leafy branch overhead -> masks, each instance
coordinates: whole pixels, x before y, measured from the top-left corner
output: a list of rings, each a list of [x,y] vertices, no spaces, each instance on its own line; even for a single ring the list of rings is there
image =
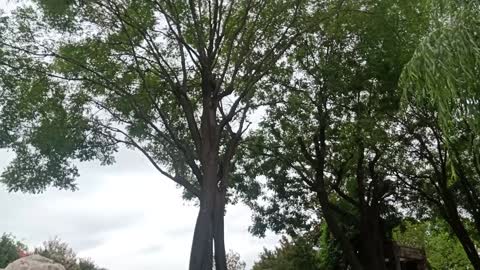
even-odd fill
[[[3,33],[2,45],[7,55],[3,64],[11,71],[26,72],[31,79],[22,85],[14,84],[12,88],[22,88],[20,93],[12,91],[9,102],[2,108],[5,112],[37,109],[38,115],[16,115],[32,125],[27,132],[21,127],[8,127],[6,137],[15,138],[19,155],[4,175],[5,182],[14,190],[42,190],[49,183],[66,188],[74,188],[73,179],[78,173],[71,163],[74,159],[86,160],[98,159],[107,164],[113,162],[112,155],[121,143],[142,152],[159,172],[184,187],[189,192],[198,197],[200,184],[202,180],[201,163],[202,142],[205,136],[202,131],[202,107],[218,106],[218,122],[214,128],[219,140],[220,159],[226,172],[241,137],[248,126],[247,117],[253,106],[251,100],[255,91],[255,85],[288,48],[300,31],[301,17],[296,16],[305,8],[300,0],[294,6],[288,1],[245,1],[213,2],[215,6],[191,5],[185,1],[130,1],[126,2],[104,1],[64,1],[60,4],[39,0],[37,3],[18,10],[16,19],[7,22],[9,31]],[[45,163],[44,170],[34,173],[28,165],[44,156],[50,157]],[[59,175],[39,181],[47,175],[35,175],[48,171],[58,171]],[[29,63],[15,61],[19,54]],[[31,58],[42,60],[30,66]],[[28,180],[20,181],[20,171]],[[205,84],[212,89],[210,93],[205,92]],[[13,117],[4,112],[2,117]]]

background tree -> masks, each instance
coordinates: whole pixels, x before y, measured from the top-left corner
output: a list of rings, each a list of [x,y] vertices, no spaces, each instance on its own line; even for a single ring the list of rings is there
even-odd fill
[[[248,158],[242,173],[248,177],[265,176],[267,192],[264,199],[270,203],[265,207],[263,201],[255,205],[258,233],[267,228],[292,234],[306,230],[321,219],[325,221],[352,269],[385,269],[384,242],[397,219],[395,207],[392,203],[395,188],[392,176],[385,165],[390,163],[389,140],[390,130],[394,125],[392,116],[398,112],[401,93],[398,88],[398,81],[403,65],[408,62],[418,41],[428,24],[428,19],[418,15],[424,4],[420,2],[404,4],[397,1],[382,1],[374,4],[358,1],[348,2],[344,3],[345,11],[323,25],[317,33],[304,35],[289,57],[290,62],[278,70],[265,88],[279,88],[278,95],[265,94],[264,98],[273,106],[269,107],[258,131],[253,132],[245,151]],[[396,33],[402,33],[401,39]],[[415,18],[416,24],[410,22]]]
[[[438,121],[447,138],[447,143],[456,143],[456,128],[468,128],[472,134],[474,147],[478,147],[479,125],[480,110],[478,104],[480,98],[478,80],[479,73],[477,64],[480,59],[480,37],[478,32],[480,28],[479,11],[479,3],[475,1],[437,1],[430,12],[434,15],[432,19],[433,28],[419,45],[414,56],[406,67],[402,75],[402,82],[407,95],[417,97],[420,104],[428,101],[438,115]]]
[[[55,238],[44,242],[42,247],[35,248],[34,254],[38,254],[45,257],[50,259],[64,266],[66,270],[106,270],[105,268],[101,268],[96,265],[92,259],[88,258],[78,258],[74,250],[65,242],[56,237]]]
[[[318,242],[318,253],[317,255],[318,259],[319,269],[326,270],[347,269],[348,265],[346,261],[341,248],[339,245],[338,240],[335,239],[330,232],[326,224],[322,224],[320,228],[320,238]]]
[[[476,62],[480,59],[478,30],[480,25],[478,19],[478,3],[474,1],[438,1],[431,7],[432,29],[419,45],[413,57],[403,72],[401,82],[405,92],[405,104],[406,118],[415,119],[406,130],[405,141],[409,141],[410,156],[415,157],[409,167],[410,179],[408,185],[416,196],[431,204],[435,210],[443,217],[462,244],[464,249],[475,269],[480,269],[480,259],[473,238],[480,233],[480,204],[478,198],[480,194],[478,147],[480,136],[478,125],[480,117],[479,111],[478,70]],[[472,234],[467,228],[470,221],[476,229],[476,233]]]
[[[285,236],[280,241],[279,246],[273,250],[264,249],[263,253],[260,256],[259,260],[255,262],[252,270],[266,270],[270,269],[287,270],[303,269],[308,270],[320,270],[315,248],[316,243],[314,242],[306,236],[302,237],[299,237],[294,240],[288,240]]]
[[[8,234],[3,234],[0,239],[0,268],[6,268],[7,265],[12,262],[20,258],[20,256],[21,252],[26,251],[28,251],[27,250],[26,246],[22,243],[16,240],[12,235]]]
[[[34,253],[50,259],[64,266],[66,270],[79,270],[79,267],[77,263],[77,256],[73,249],[69,247],[67,243],[63,242],[57,237],[53,239],[43,242],[43,247],[35,248]]]
[[[230,270],[245,270],[246,268],[246,263],[243,261],[241,259],[239,254],[234,252],[230,250],[228,254],[227,252],[227,269]]]
[[[451,150],[460,151],[460,146],[448,145],[445,141],[446,137],[437,120],[438,116],[432,108],[426,104],[421,108],[418,102],[416,106],[409,106],[404,115],[399,118],[397,127],[395,129],[397,136],[392,142],[392,150],[395,154],[392,158],[389,166],[391,172],[395,174],[401,188],[396,199],[404,208],[409,210],[414,217],[421,219],[430,218],[430,219],[441,218],[447,223],[462,245],[472,264],[477,268],[479,255],[475,247],[474,238],[480,234],[478,230],[469,230],[470,224],[476,224],[475,217],[477,209],[471,205],[475,205],[476,199],[472,194],[478,187],[478,182],[473,171],[462,170],[462,178],[453,177],[457,166],[450,161]],[[463,167],[471,162],[471,155],[466,154],[462,156]],[[463,137],[464,131],[458,130],[458,136]],[[421,204],[425,207],[417,207]]]
[[[78,261],[78,269],[81,270],[106,270],[105,268],[101,268],[96,265],[90,258],[80,258]]]
[[[433,269],[473,269],[469,260],[461,244],[456,236],[452,234],[447,223],[441,220],[428,220],[419,222],[410,220],[405,220],[401,225],[394,230],[393,238],[401,245],[426,249],[425,250],[429,266]]]
[[[230,270],[245,270],[246,268],[246,264],[245,262],[241,260],[240,254],[230,249],[226,256],[227,265],[227,269]],[[214,270],[216,269],[215,266],[213,268]]]
[[[256,86],[302,31],[299,27],[310,29],[304,19],[306,13],[315,13],[314,5],[307,7],[307,1],[274,1],[266,0],[224,1],[219,0],[199,1],[114,1],[106,0],[84,1],[48,1],[36,0],[16,10],[2,35],[1,45],[7,58],[2,64],[4,71],[31,74],[27,79],[4,83],[9,99],[1,106],[0,120],[6,127],[2,137],[9,138],[8,145],[17,155],[2,175],[2,180],[12,190],[40,192],[50,185],[75,189],[74,179],[79,174],[73,162],[97,159],[106,165],[113,162],[113,153],[122,145],[140,151],[162,175],[172,180],[184,188],[188,196],[198,198],[200,207],[195,229],[190,260],[190,269],[211,269],[214,245],[217,269],[226,270],[223,221],[231,172],[234,166],[232,161],[243,134],[248,127],[248,115],[255,106],[252,100],[256,92]]]
[[[100,268],[89,258],[78,258],[72,248],[70,248],[68,244],[56,237],[56,238],[44,242],[42,247],[35,248],[32,254],[37,254],[50,259],[64,266],[66,270],[107,270],[104,268]],[[10,263],[22,257],[30,254],[26,245],[21,242],[16,240],[11,234],[3,234],[0,241],[0,268],[5,268]]]

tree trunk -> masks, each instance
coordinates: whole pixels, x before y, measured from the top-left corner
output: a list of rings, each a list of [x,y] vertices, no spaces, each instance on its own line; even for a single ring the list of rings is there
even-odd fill
[[[201,136],[200,155],[200,160],[202,173],[200,201],[200,208],[194,234],[190,259],[189,270],[212,270],[213,266],[213,258],[214,230],[219,230],[218,226],[215,226],[215,222],[216,202],[218,190],[217,186],[218,182],[219,162],[218,158],[219,150],[219,141],[217,121],[216,115],[217,111],[218,103],[212,96],[214,89],[210,82],[208,74],[202,74],[203,106],[202,111],[200,131]]]
[[[350,265],[352,270],[364,270],[354,250],[353,246],[350,242],[346,235],[340,227],[328,204],[329,204],[328,197],[326,193],[323,189],[319,188],[317,192],[317,197],[320,203],[321,208],[326,222],[329,229],[332,234],[340,243],[342,250],[347,261]]]
[[[361,247],[360,255],[362,263],[364,269],[379,270],[385,270],[386,268],[385,263],[383,239],[383,233],[380,227],[380,216],[375,206],[371,206],[367,205],[367,208],[362,210],[361,225],[360,231]]]
[[[472,265],[476,270],[480,270],[480,258],[477,252],[474,244],[469,235],[467,231],[461,222],[457,220],[452,220],[450,217],[447,221],[462,245],[463,248]]]
[[[190,258],[189,270],[211,270],[213,265],[212,261],[213,257],[213,215],[215,202],[215,198],[208,192],[203,191],[200,201],[200,208],[195,227]]]
[[[465,206],[467,210],[473,218],[475,227],[478,233],[480,233],[480,203],[478,194],[475,185],[469,180],[467,175],[465,172],[464,168],[460,162],[454,160],[454,165],[460,182],[463,193],[466,197],[466,202]]]
[[[216,192],[216,202],[214,216],[214,230],[213,235],[214,239],[215,269],[218,270],[227,270],[226,253],[225,249],[224,226],[225,204],[225,191],[221,190]]]
[[[473,242],[468,233],[468,232],[463,224],[456,208],[456,204],[453,200],[452,194],[448,191],[443,193],[443,198],[445,207],[445,211],[444,215],[446,215],[445,219],[448,223],[460,242],[466,254],[475,270],[480,270],[480,257]]]

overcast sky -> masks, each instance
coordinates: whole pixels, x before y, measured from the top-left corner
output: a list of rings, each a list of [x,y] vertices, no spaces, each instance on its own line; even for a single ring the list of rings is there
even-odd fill
[[[74,192],[50,190],[41,195],[15,194],[7,193],[4,186],[0,186],[0,234],[4,232],[11,233],[31,247],[39,246],[42,242],[57,236],[67,243],[82,257],[91,257],[97,264],[110,270],[183,270],[188,268],[189,255],[197,209],[193,203],[182,201],[181,192],[174,183],[159,175],[143,156],[136,152],[128,150],[122,150],[118,153],[116,165],[103,167],[95,163],[84,163],[79,165],[81,175],[77,182],[80,191]],[[272,234],[263,239],[255,238],[248,233],[248,228],[251,224],[251,212],[245,205],[227,206],[226,225],[226,248],[238,252],[247,263],[248,270],[264,247],[273,247],[277,242],[279,237]],[[0,170],[1,172],[13,155],[0,149]],[[0,9],[10,9],[12,0],[0,0]]]
[[[32,247],[40,245],[43,241],[57,236],[68,243],[81,256],[90,257],[101,266],[106,267],[111,270],[162,270],[183,270],[188,268],[188,260],[197,209],[193,204],[182,200],[180,190],[172,183],[158,174],[139,153],[128,150],[121,150],[114,166],[102,167],[95,163],[85,163],[80,165],[79,191],[73,192],[51,190],[41,195],[9,194],[2,185],[0,192],[0,232],[9,232]],[[226,226],[226,248],[236,250],[250,266],[264,247],[272,247],[277,243],[278,237],[271,234],[264,239],[253,238],[247,230],[251,222],[249,209],[241,205],[227,207]],[[4,168],[11,154],[1,151],[0,156],[0,168]]]

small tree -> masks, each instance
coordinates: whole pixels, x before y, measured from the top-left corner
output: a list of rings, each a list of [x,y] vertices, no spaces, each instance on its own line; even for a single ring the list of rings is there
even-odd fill
[[[401,225],[394,230],[394,239],[401,245],[412,246],[425,249],[428,262],[432,269],[472,269],[472,266],[459,240],[451,231],[448,224],[444,221],[437,219],[432,219],[419,222],[408,220],[404,221]]]
[[[246,263],[240,259],[240,254],[232,250],[231,250],[226,254],[226,258],[227,270],[245,270],[246,268]],[[214,264],[213,269],[214,270],[216,270],[217,269]]]
[[[268,270],[272,269],[279,270],[294,270],[298,269],[307,270],[319,270],[319,262],[317,256],[317,252],[314,247],[316,242],[307,235],[303,235],[293,240],[288,240],[287,238],[283,237],[280,242],[280,246],[274,250],[265,250],[260,256],[260,260],[254,263],[253,270]]]
[[[107,270],[104,268],[100,268],[89,258],[80,258],[78,261],[78,266],[79,270]]]
[[[26,246],[22,243],[18,241],[10,234],[3,234],[0,239],[0,268],[4,268],[10,263],[20,258],[23,253],[27,250]]]
[[[35,249],[34,253],[48,258],[64,266],[66,270],[105,270],[104,268],[100,268],[89,258],[78,258],[75,252],[70,248],[68,244],[62,241],[57,237],[56,237],[51,240],[44,242],[42,247]]]
[[[67,243],[61,241],[59,238],[56,237],[51,240],[44,242],[42,247],[35,249],[34,253],[48,258],[64,266],[66,270],[79,270],[77,263],[76,253],[69,247]]]
[[[227,255],[227,269],[230,270],[245,270],[246,266],[246,262],[242,261],[239,254],[231,250],[230,250],[228,254]]]

